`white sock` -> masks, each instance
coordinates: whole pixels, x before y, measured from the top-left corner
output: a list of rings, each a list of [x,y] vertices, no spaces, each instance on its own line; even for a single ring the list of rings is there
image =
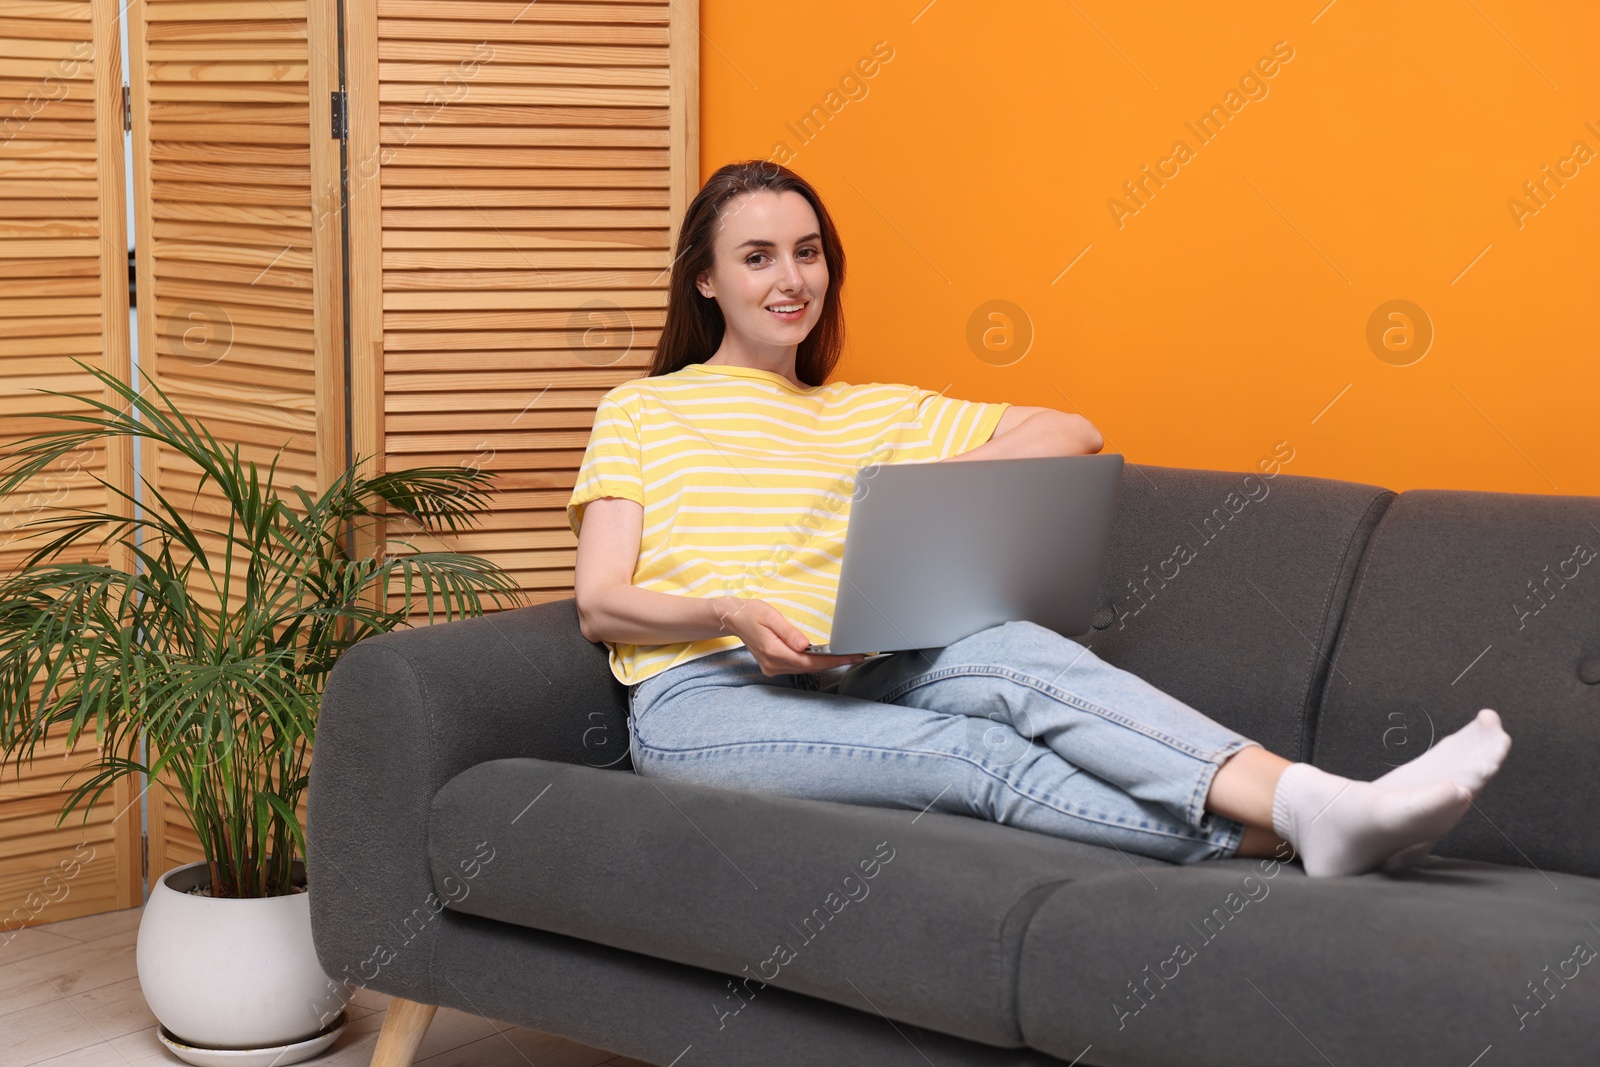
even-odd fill
[[[1511,740],[1495,710],[1484,708],[1467,725],[1437,742],[1426,752],[1376,779],[1375,783],[1390,788],[1412,788],[1448,779],[1463,788],[1475,799],[1489,779],[1498,771],[1511,746]],[[1390,856],[1381,866],[1386,870],[1401,870],[1420,864],[1431,852],[1436,839],[1414,844]]]
[[[1452,828],[1468,810],[1470,797],[1452,782],[1443,780],[1417,788],[1393,789],[1370,782],[1360,782],[1330,774],[1307,763],[1294,763],[1282,773],[1275,792],[1272,811],[1274,831],[1297,849],[1309,877],[1356,875],[1376,869],[1392,856],[1436,841]]]
[[[1376,779],[1376,784],[1395,789],[1412,788],[1447,779],[1463,787],[1475,800],[1487,781],[1498,771],[1510,748],[1511,739],[1502,726],[1500,718],[1494,710],[1485,708],[1467,725],[1438,741],[1426,752]]]

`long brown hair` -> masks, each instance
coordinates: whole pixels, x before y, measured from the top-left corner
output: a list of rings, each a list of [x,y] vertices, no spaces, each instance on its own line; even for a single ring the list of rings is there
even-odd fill
[[[818,194],[806,180],[780,164],[758,158],[724,165],[711,176],[688,206],[682,223],[669,286],[669,300],[664,327],[654,353],[649,376],[669,374],[689,364],[702,363],[717,352],[727,325],[717,301],[700,293],[694,281],[701,272],[711,270],[714,263],[713,235],[726,203],[737,196],[763,190],[796,192],[805,197],[816,213],[829,280],[819,320],[797,347],[795,376],[810,387],[825,384],[842,354],[845,333],[840,293],[845,279],[845,257],[838,233]]]

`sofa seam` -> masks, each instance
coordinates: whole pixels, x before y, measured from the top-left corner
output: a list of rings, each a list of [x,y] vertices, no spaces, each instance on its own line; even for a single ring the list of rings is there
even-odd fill
[[[1355,611],[1366,576],[1362,566],[1369,553],[1376,549],[1384,518],[1399,494],[1386,489],[1371,501],[1350,535],[1338,566],[1329,585],[1319,634],[1327,630],[1327,614],[1331,606],[1333,589],[1355,543],[1357,533],[1373,510],[1381,505],[1372,527],[1372,534],[1366,538],[1354,563],[1351,588],[1345,599],[1345,609],[1332,635],[1328,650],[1328,669],[1319,692],[1306,694],[1312,716],[1302,716],[1300,750],[1305,754],[1306,762],[1314,764],[1316,736],[1330,685],[1337,671],[1337,659],[1346,622]],[[1312,669],[1313,674],[1317,663],[1313,658]],[[1308,676],[1307,687],[1309,691],[1311,680]]]
[[[416,686],[426,727],[428,743],[427,761],[429,783],[436,783],[438,778],[437,767],[438,740],[436,726],[426,684],[414,661],[402,651],[387,644],[374,642],[373,647],[396,656],[405,666]],[[428,880],[431,891],[433,884],[433,875],[431,849],[431,799],[437,792],[437,785],[431,785],[428,812],[422,819],[423,853],[428,871]],[[425,972],[431,997],[439,997],[439,985],[436,974],[436,956],[438,940],[442,933],[442,926],[429,941]]]
[[[1010,979],[1010,1004],[1006,1005],[1003,990],[997,992],[997,1008],[1001,1018],[1010,1020],[1010,1029],[1016,1039],[1028,1047],[1027,1038],[1022,1029],[1021,1008],[1021,972],[1027,936],[1038,913],[1053,894],[1041,892],[1017,937],[1017,955],[1012,964]],[[1025,889],[1016,899],[1001,920],[998,933],[1002,958],[1004,946],[1003,942],[1006,925],[1029,894],[1046,887],[1068,885],[1077,880],[1071,877],[1039,882]]]

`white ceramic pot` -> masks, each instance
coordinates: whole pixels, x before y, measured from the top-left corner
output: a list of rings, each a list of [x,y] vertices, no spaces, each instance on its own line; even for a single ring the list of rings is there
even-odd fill
[[[265,898],[219,899],[184,892],[210,880],[205,862],[198,862],[172,869],[154,881],[139,927],[136,952],[139,985],[151,1011],[172,1036],[189,1045],[213,1049],[257,1049],[299,1043],[327,1029],[345,1007],[335,984],[328,979],[315,956],[307,892]]]

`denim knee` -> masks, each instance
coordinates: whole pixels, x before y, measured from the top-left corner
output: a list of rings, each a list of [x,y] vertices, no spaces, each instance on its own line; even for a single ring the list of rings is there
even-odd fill
[[[989,662],[998,662],[997,653],[1022,648],[1045,651],[1052,647],[1086,651],[1086,646],[1040,624],[1027,620],[1010,620],[971,634],[947,646],[945,652],[954,651],[963,656],[973,656],[982,658]]]

